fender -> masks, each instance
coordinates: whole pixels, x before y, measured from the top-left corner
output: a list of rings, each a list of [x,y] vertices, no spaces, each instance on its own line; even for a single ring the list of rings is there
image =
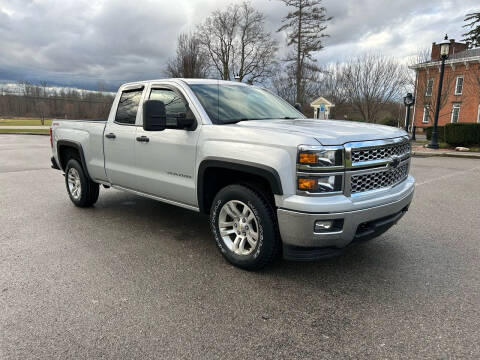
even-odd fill
[[[203,195],[204,177],[205,171],[209,168],[220,168],[239,171],[262,177],[267,180],[274,194],[279,195],[283,195],[283,191],[280,177],[278,173],[274,168],[261,164],[253,163],[245,161],[217,158],[215,159],[208,159],[201,162],[198,169],[197,186],[197,198],[200,211],[204,211],[204,202]]]
[[[60,157],[60,153],[59,151],[62,146],[74,148],[74,149],[78,150],[80,156],[81,164],[84,170],[87,177],[90,178],[86,164],[84,153],[82,145],[78,142],[69,140],[58,140],[57,143],[57,152],[59,159],[60,166],[63,171],[65,171],[65,168],[66,164],[63,164]]]

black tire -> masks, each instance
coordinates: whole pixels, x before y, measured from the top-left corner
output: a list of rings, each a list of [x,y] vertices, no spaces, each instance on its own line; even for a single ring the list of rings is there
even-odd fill
[[[87,207],[91,206],[97,202],[99,195],[99,184],[94,182],[86,175],[84,170],[80,163],[75,159],[70,159],[67,164],[65,170],[65,180],[67,192],[71,200],[76,206],[81,207]],[[75,169],[79,176],[80,182],[80,196],[76,197],[73,195],[70,189],[68,180],[71,169]]]
[[[229,262],[238,267],[248,270],[257,270],[273,262],[279,253],[281,243],[279,235],[277,220],[274,208],[265,196],[253,186],[234,184],[225,187],[218,192],[213,202],[210,213],[210,223],[212,232],[218,247],[222,254]],[[257,231],[258,239],[255,248],[252,247],[251,253],[247,255],[238,255],[229,248],[220,234],[219,221],[219,217],[222,207],[231,200],[239,201],[247,205],[253,211],[258,227]]]

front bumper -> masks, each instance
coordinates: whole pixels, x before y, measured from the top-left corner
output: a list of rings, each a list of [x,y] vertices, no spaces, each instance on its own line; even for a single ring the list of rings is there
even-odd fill
[[[277,211],[280,231],[284,247],[284,257],[294,259],[310,259],[324,257],[330,254],[334,254],[354,241],[371,239],[386,231],[402,217],[413,199],[414,185],[412,181],[400,199],[379,205],[351,211],[343,211],[312,213],[296,211],[279,208]],[[314,232],[314,225],[317,220],[335,220],[343,221],[343,226],[338,231],[321,233]]]

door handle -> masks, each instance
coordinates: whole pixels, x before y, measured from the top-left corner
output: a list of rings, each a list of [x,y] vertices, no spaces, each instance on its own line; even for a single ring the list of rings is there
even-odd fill
[[[116,137],[117,136],[113,133],[108,133],[110,134],[106,134],[105,137],[111,139],[115,139]]]
[[[141,137],[137,137],[136,140],[140,142],[149,142],[149,138],[146,136],[139,136]]]

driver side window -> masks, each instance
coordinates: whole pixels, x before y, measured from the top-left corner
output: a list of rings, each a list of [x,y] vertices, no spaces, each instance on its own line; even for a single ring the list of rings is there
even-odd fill
[[[159,100],[163,102],[165,106],[166,116],[166,122],[167,126],[177,127],[178,117],[185,116],[188,110],[186,104],[184,100],[179,94],[172,90],[168,89],[152,89],[150,95],[149,100]]]

